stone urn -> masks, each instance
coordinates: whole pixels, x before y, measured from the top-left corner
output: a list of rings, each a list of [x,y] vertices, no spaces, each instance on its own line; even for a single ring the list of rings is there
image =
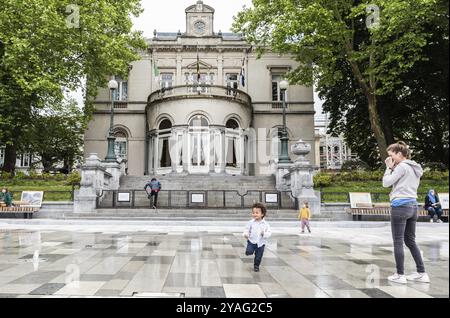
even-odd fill
[[[300,164],[307,164],[310,162],[304,157],[311,152],[311,146],[310,144],[305,142],[301,139],[291,146],[291,151],[293,154],[298,156],[298,157],[295,161],[295,163]]]

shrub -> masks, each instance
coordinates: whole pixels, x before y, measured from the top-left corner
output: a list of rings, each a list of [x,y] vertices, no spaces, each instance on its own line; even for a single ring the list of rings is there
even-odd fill
[[[332,176],[328,174],[326,174],[318,173],[313,177],[314,187],[326,187],[331,185],[332,183]]]
[[[68,175],[66,182],[67,185],[71,185],[73,186],[80,183],[81,181],[81,175],[76,171],[75,171]]]

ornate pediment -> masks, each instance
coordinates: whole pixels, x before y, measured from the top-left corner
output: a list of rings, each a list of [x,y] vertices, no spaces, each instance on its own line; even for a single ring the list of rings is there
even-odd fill
[[[201,60],[199,61],[200,69],[212,69],[213,67],[213,66]],[[196,69],[197,67],[197,61],[195,62],[190,64],[185,68],[190,69]]]

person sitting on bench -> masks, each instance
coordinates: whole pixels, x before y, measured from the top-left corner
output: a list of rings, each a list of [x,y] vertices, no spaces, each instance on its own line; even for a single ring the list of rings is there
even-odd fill
[[[1,192],[0,193],[0,203],[4,203],[7,207],[11,207],[12,205],[12,195],[8,190],[7,188],[3,188]]]
[[[442,223],[441,217],[443,212],[441,206],[441,204],[439,200],[439,197],[435,190],[431,189],[430,189],[426,197],[425,198],[425,204],[424,208],[428,211],[430,218],[430,222],[433,222]]]

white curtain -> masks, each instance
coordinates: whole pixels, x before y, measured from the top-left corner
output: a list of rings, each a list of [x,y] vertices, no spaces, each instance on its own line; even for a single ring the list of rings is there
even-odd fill
[[[234,141],[232,137],[226,137],[227,146],[226,149],[226,163],[229,164],[233,164],[233,153]]]
[[[170,161],[170,165],[171,167],[173,163],[176,162],[177,154],[177,134],[176,136],[173,132],[172,134],[169,138],[169,149]]]
[[[179,165],[182,165],[183,163],[183,135],[179,135],[178,138],[178,157],[179,155],[178,160]]]
[[[196,133],[192,133],[191,136],[191,152],[192,164],[197,165],[198,163],[197,146],[198,148],[197,141],[197,135]]]
[[[234,140],[234,147],[236,155],[237,167],[241,167],[241,141],[240,137],[235,137]]]
[[[207,152],[208,149],[207,149],[209,134],[208,132],[202,132],[201,137],[201,159],[202,165],[206,165],[207,163],[207,159],[209,155]]]
[[[161,138],[159,138],[157,139],[158,143],[158,167],[161,167],[161,162],[163,154],[163,139]]]
[[[219,166],[222,161],[221,148],[222,150],[221,143],[221,135],[219,134],[215,134],[214,137],[214,146],[215,160],[215,164]]]

